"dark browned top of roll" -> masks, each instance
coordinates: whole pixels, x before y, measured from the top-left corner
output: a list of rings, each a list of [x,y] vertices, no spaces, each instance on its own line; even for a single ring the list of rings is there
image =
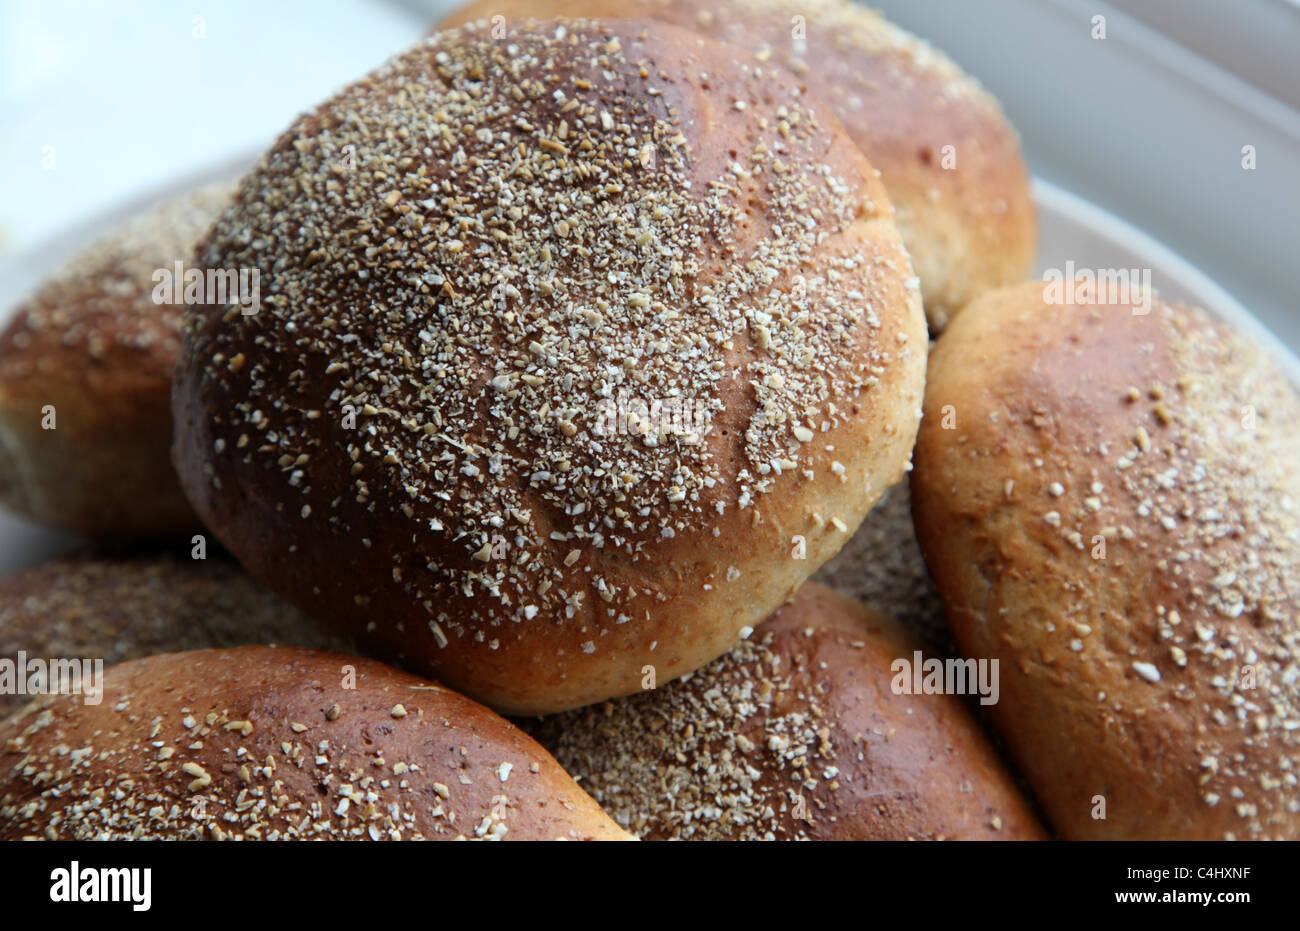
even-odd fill
[[[162,655],[129,662],[107,670],[104,700],[95,706],[74,695],[44,699],[0,726],[0,838],[99,839],[621,839],[625,836],[530,737],[489,710],[449,690],[382,665],[345,654],[260,646]]]
[[[208,307],[193,316],[176,402],[178,419],[190,425],[177,446],[183,481],[202,515],[244,495],[273,515],[245,547],[265,548],[270,533],[350,540],[371,567],[405,587],[407,603],[424,606],[436,642],[513,639],[518,630],[573,620],[572,649],[596,650],[595,624],[626,623],[644,593],[629,566],[686,535],[699,546],[721,521],[747,518],[762,499],[841,468],[815,439],[873,409],[910,408],[910,400],[875,386],[914,364],[915,283],[887,218],[887,200],[865,161],[828,113],[808,102],[789,74],[741,59],[725,46],[658,23],[541,23],[505,44],[474,28],[441,34],[413,48],[300,120],[251,173],[200,253],[204,266],[262,266],[263,307],[255,317]],[[595,427],[598,405],[623,389],[639,397],[684,399],[712,421],[709,435],[602,436]],[[381,539],[438,547],[437,559],[408,560],[378,549]],[[406,639],[431,636],[418,621]]]
[[[896,220],[922,283],[927,314],[933,329],[941,329],[952,315],[987,289],[1020,281],[1030,271],[1036,250],[1037,218],[1019,139],[995,98],[940,50],[889,21],[866,5],[844,0],[476,0],[452,12],[441,25],[453,26],[476,20],[511,37],[522,30],[527,16],[645,17],[671,23],[738,46],[757,64],[789,68],[814,96],[824,100],[880,173],[897,212]]]
[[[1035,839],[1043,837],[1040,825],[959,697],[893,693],[891,664],[898,659],[912,660],[920,644],[895,623],[816,583],[806,583],[792,602],[784,606],[736,648],[694,674],[634,696],[544,718],[532,726],[539,739],[617,821],[647,839]]]

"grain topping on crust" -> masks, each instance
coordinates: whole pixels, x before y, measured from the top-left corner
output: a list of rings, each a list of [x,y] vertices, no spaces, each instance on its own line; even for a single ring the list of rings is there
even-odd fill
[[[0,657],[14,657],[20,650],[35,658],[102,658],[107,666],[151,654],[256,643],[276,643],[308,647],[344,649],[349,645],[273,594],[232,562],[218,556],[198,561],[189,558],[150,554],[133,557],[74,556],[49,561],[0,580]],[[0,695],[0,718],[27,703],[24,695]]]
[[[540,723],[536,733],[567,770],[585,775],[582,785],[613,818],[634,834],[677,839],[721,839],[762,840],[812,838],[811,819],[820,817],[811,798],[815,789],[838,789],[829,705],[824,694],[829,685],[813,685],[806,675],[800,675],[772,649],[774,633],[767,631],[747,639],[708,666],[656,690],[550,717]],[[792,816],[800,803],[813,809],[807,819]]]
[[[1260,350],[1199,312],[1156,302],[1155,309],[1166,346],[1139,346],[1144,355],[1166,354],[1175,378],[1114,385],[1113,405],[1125,412],[1123,433],[1106,437],[1072,470],[1044,469],[1042,488],[1015,493],[1041,495],[1042,518],[1066,546],[1085,551],[1104,539],[1120,554],[1135,546],[1146,548],[1152,574],[1167,596],[1149,619],[1151,642],[1133,644],[1121,658],[1135,687],[1161,689],[1161,702],[1190,710],[1205,723],[1198,743],[1201,795],[1205,805],[1231,805],[1240,819],[1239,838],[1270,836],[1281,813],[1300,813],[1300,515],[1300,398]],[[1071,607],[1061,619],[1060,634],[1083,659],[1109,651],[1106,619]],[[1096,701],[1118,712],[1137,697],[1099,694]],[[1053,430],[1050,412],[1043,411],[1040,429]],[[1272,800],[1264,811],[1257,801],[1262,794]]]
[[[683,75],[660,68],[663,26],[628,41],[629,25],[543,24],[496,43],[475,27],[434,37],[400,56],[302,120],[264,159],[201,251],[203,265],[261,267],[264,296],[261,314],[197,315],[192,336],[194,362],[235,406],[214,412],[214,454],[273,471],[304,498],[299,517],[326,522],[334,534],[352,532],[348,510],[395,516],[391,540],[442,534],[463,558],[421,567],[421,579],[402,578],[428,610],[438,640],[473,632],[432,605],[449,588],[481,604],[472,610],[493,622],[574,615],[589,592],[564,585],[564,570],[581,571],[593,550],[616,550],[635,562],[649,542],[706,529],[726,509],[747,508],[784,482],[807,481],[818,435],[835,427],[908,346],[873,336],[883,326],[871,301],[895,258],[821,246],[879,209],[821,162],[834,132],[791,80],[749,60],[726,82],[728,135],[744,120],[743,144],[724,152],[708,132],[719,117],[688,88],[715,80],[702,65]],[[700,430],[601,431],[601,411],[622,393],[651,400],[685,399],[705,413]],[[323,516],[312,494],[343,462],[351,475]],[[614,619],[627,592],[593,572],[588,584]]]
[[[23,305],[0,346],[0,379],[18,379],[46,373],[49,365],[42,356],[55,349],[61,352],[80,346],[92,360],[101,360],[113,348],[158,352],[169,366],[177,353],[182,316],[180,307],[152,302],[153,274],[159,268],[171,269],[175,261],[188,261],[198,240],[209,227],[230,194],[231,184],[209,185],[161,203],[129,221],[76,256],[49,279],[32,299]]]
[[[574,801],[587,802],[544,751],[507,722],[442,687],[356,657],[298,649],[248,648],[159,655],[109,670],[103,706],[83,706],[78,696],[50,696],[0,725],[0,826],[33,838],[65,839],[357,840],[506,839],[512,830],[524,836],[588,836]],[[335,677],[351,667],[356,684],[344,693]],[[175,680],[187,668],[195,675],[188,685]]]

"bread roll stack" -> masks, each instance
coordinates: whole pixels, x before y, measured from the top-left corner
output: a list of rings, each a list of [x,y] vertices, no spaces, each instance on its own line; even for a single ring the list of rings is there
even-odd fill
[[[147,537],[207,529],[245,566],[152,556],[63,558],[0,582],[0,653],[108,663],[100,690],[0,705],[0,839],[1043,839],[1103,839],[1300,839],[1300,396],[1259,348],[1202,313],[1138,291],[1124,297],[1023,282],[1035,252],[1036,218],[1019,141],[995,100],[939,51],[846,0],[541,0],[478,0],[429,37],[298,118],[236,187],[201,191],[149,213],[83,255],[26,303],[0,339],[0,502],[33,519],[98,536]],[[205,293],[185,311],[155,297],[156,273],[179,262],[206,275],[257,275],[257,307]],[[976,722],[986,713],[1039,804],[1033,805]]]

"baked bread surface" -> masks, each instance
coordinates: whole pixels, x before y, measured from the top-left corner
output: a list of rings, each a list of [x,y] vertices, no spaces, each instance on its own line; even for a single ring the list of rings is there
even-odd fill
[[[1030,273],[1037,249],[1037,215],[1018,136],[995,99],[940,50],[884,19],[878,12],[846,0],[585,0],[478,0],[451,13],[439,28],[480,20],[508,36],[518,34],[523,16],[644,17],[670,23],[743,48],[753,61],[784,66],[829,106],[880,173],[895,210],[895,219],[920,280],[931,331],[940,331],[954,314],[987,290],[1020,281]]]
[[[326,839],[330,840],[617,839],[628,838],[530,737],[484,707],[431,682],[346,654],[281,647],[254,646],[151,656],[107,669],[102,703],[86,704],[79,695],[43,697],[0,725],[0,839]]]
[[[622,826],[647,839],[781,840],[1042,839],[1042,828],[959,696],[894,692],[895,660],[913,661],[921,643],[896,623],[812,581],[739,646],[692,675],[624,699],[547,717],[533,726],[536,736]]]
[[[175,401],[178,471],[200,516],[252,572],[305,609],[362,638],[367,651],[434,676],[502,711],[540,714],[636,691],[647,664],[666,680],[701,666],[730,647],[841,546],[877,498],[903,475],[918,419],[927,338],[915,279],[878,178],[829,112],[783,72],[669,25],[629,21],[537,23],[504,43],[476,26],[430,38],[298,121],[249,176],[199,252],[201,266],[262,268],[263,310],[253,317],[210,306],[190,315]]]
[[[1002,699],[991,711],[1058,834],[1067,839],[1223,839],[1296,838],[1300,829],[1300,666],[1296,665],[1300,613],[1300,399],[1264,352],[1205,314],[1153,298],[1146,314],[1141,303],[1048,303],[1044,282],[1031,282],[987,296],[957,319],[932,352],[926,408],[911,485],[917,534],[964,654],[1002,659]]]
[[[101,537],[162,537],[196,529],[199,523],[181,491],[171,464],[170,386],[178,354],[182,306],[153,301],[156,271],[174,272],[176,262],[189,262],[195,245],[220,210],[231,186],[220,184],[201,188],[160,204],[128,222],[72,259],[19,308],[0,338],[0,504],[34,522]]]

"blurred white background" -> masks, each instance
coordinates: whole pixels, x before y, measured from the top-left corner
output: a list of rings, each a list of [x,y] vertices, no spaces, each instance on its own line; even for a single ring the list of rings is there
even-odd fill
[[[236,154],[263,148],[300,112],[418,38],[430,17],[396,5],[357,0],[0,0],[0,184],[0,246],[8,256],[38,244],[81,220]]]
[[[1191,262],[1253,312],[1294,349],[1300,351],[1300,2],[1287,0],[873,0],[890,18],[945,49],[998,96],[1021,134],[1032,171],[1131,222]],[[1242,169],[1242,146],[1255,146],[1257,168]],[[1106,39],[1093,39],[1094,17],[1105,16]]]
[[[1300,350],[1300,4],[1284,0],[875,0],[891,18],[944,48],[999,96],[1020,132],[1034,173],[1081,195],[1147,231],[1200,268]],[[212,166],[263,147],[301,111],[419,37],[450,3],[437,0],[80,0],[0,0],[0,316],[18,299],[13,271],[93,231],[95,218]],[[1256,146],[1257,170],[1241,169],[1242,145]],[[1093,39],[1094,16],[1106,16],[1106,39]]]

